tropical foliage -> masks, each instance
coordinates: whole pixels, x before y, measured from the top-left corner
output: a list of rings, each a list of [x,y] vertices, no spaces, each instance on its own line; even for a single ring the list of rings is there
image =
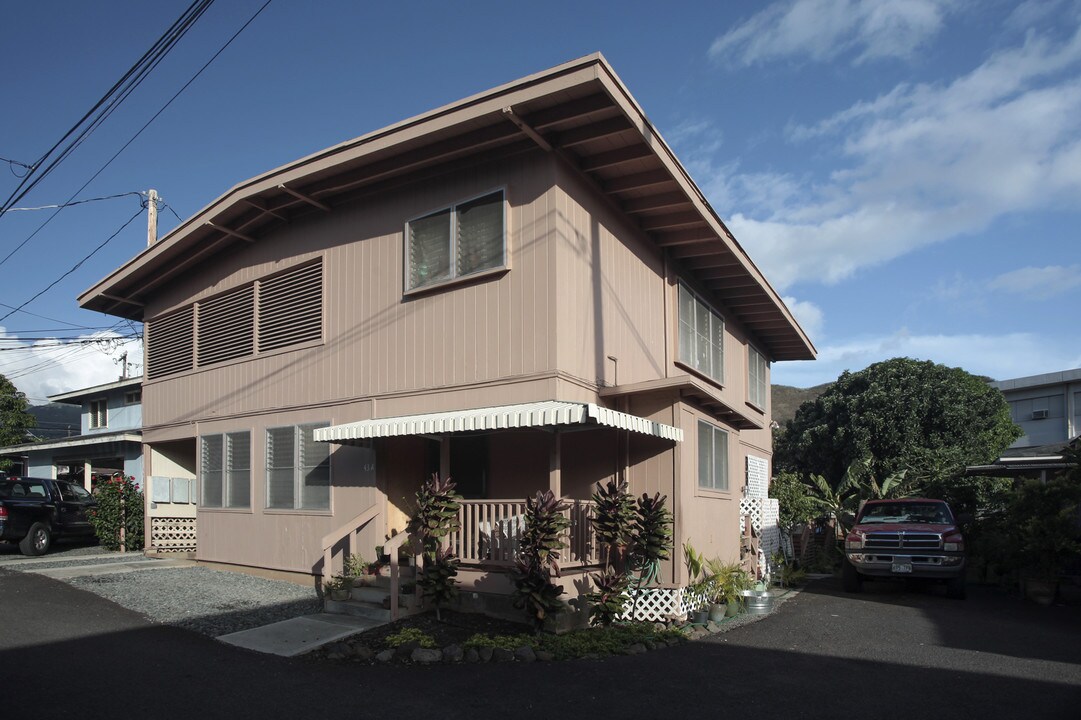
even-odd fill
[[[563,588],[552,582],[552,577],[559,577],[559,552],[566,547],[562,537],[569,524],[569,520],[563,513],[568,508],[565,502],[557,498],[551,490],[537,492],[536,497],[526,498],[525,527],[521,542],[519,557],[511,573],[511,579],[515,586],[513,601],[516,608],[524,609],[537,630],[541,629],[546,621],[564,610],[566,606],[562,600]]]
[[[119,550],[122,544],[126,550],[141,550],[144,546],[144,507],[143,494],[132,476],[124,476],[118,474],[98,484],[94,492],[98,505],[88,511],[88,517],[102,546],[110,550]],[[121,528],[124,532],[121,538]]]

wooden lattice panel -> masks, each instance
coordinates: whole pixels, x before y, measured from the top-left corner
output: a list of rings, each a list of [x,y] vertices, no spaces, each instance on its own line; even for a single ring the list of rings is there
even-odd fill
[[[196,518],[164,517],[151,517],[151,546],[153,550],[160,552],[191,552],[196,550]]]
[[[767,498],[769,477],[768,472],[768,460],[757,456],[749,455],[746,458],[746,475],[747,473],[746,493],[747,497],[756,498]]]

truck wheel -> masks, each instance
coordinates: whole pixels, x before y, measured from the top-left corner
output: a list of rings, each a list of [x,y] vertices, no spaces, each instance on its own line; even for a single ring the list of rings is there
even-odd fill
[[[48,527],[44,523],[37,522],[31,526],[27,535],[19,544],[20,550],[24,555],[33,556],[39,556],[45,554],[48,550],[51,544],[51,535]]]
[[[846,559],[842,563],[842,585],[845,592],[852,593],[859,593],[862,589],[862,582],[859,574],[855,567]]]
[[[966,589],[965,578],[963,575],[947,580],[946,586],[946,593],[949,598],[958,599],[965,599],[966,595]]]

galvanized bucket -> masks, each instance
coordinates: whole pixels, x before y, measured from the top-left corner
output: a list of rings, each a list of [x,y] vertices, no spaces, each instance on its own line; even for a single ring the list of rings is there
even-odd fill
[[[754,615],[761,615],[770,613],[773,609],[774,597],[768,590],[746,590],[741,593],[743,597],[746,613]]]

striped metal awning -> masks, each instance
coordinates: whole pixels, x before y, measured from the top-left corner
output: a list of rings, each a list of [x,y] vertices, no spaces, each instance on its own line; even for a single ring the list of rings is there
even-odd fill
[[[541,402],[375,419],[316,429],[314,433],[314,441],[345,444],[373,438],[412,435],[423,435],[553,426],[605,426],[636,432],[678,442],[683,441],[683,431],[679,428],[589,403],[546,401]]]

